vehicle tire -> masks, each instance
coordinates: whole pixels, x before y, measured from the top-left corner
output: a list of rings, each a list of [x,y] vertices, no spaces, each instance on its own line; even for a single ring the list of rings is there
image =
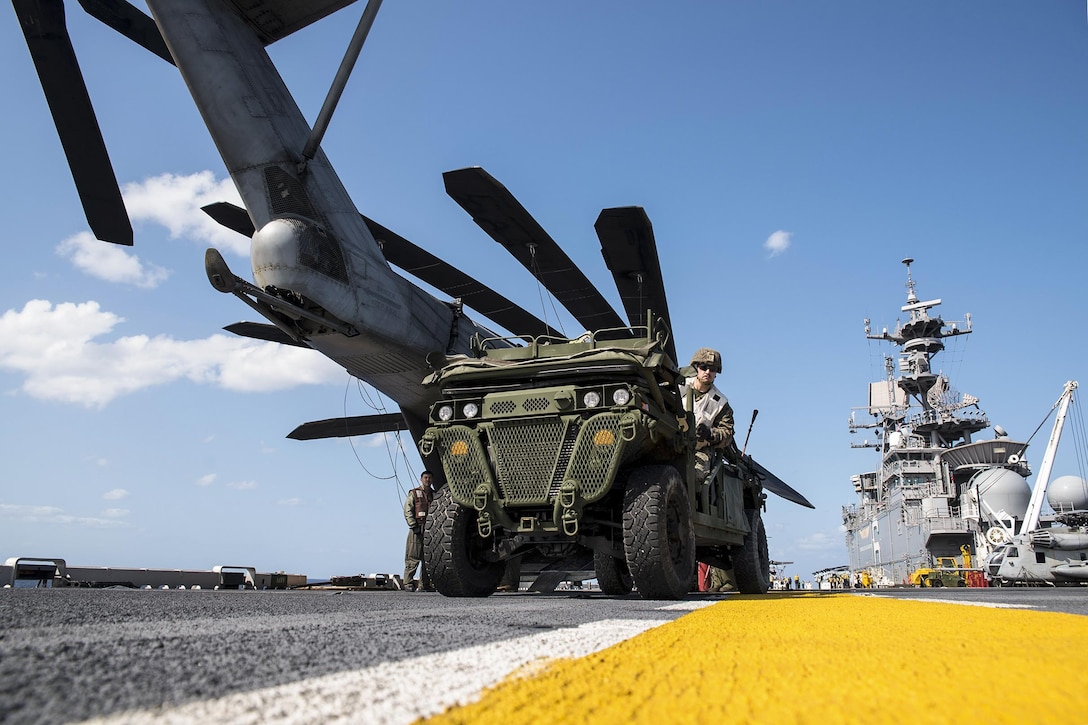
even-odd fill
[[[944,586],[943,580],[939,579],[941,578],[937,578],[932,580],[931,586],[934,587],[939,588]]]
[[[679,599],[687,594],[695,571],[695,540],[690,503],[679,473],[671,466],[653,465],[640,468],[630,474],[624,494],[623,515],[623,534],[626,563],[634,585],[643,599]]]
[[[603,552],[594,551],[594,566],[598,583],[603,594],[616,596],[629,594],[633,588],[633,580],[626,562]]]
[[[766,533],[759,509],[746,509],[750,531],[744,541],[743,546],[733,552],[733,567],[735,583],[739,592],[745,594],[765,594],[770,586],[770,571],[769,554]]]
[[[502,579],[505,568],[502,561],[491,561],[483,557],[483,553],[491,548],[491,540],[479,537],[476,523],[477,513],[474,509],[462,507],[453,498],[448,485],[436,492],[432,502],[424,529],[424,563],[434,586],[441,594],[451,597],[484,597],[493,593]]]

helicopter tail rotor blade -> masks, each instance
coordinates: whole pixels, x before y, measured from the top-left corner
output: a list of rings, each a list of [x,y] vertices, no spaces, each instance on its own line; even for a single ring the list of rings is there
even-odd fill
[[[612,274],[630,324],[634,326],[645,326],[647,308],[663,320],[667,328],[672,329],[668,307],[652,225],[643,207],[633,206],[603,209],[594,224],[605,262]],[[666,345],[666,352],[675,361],[677,357],[674,339],[670,336]]]
[[[364,215],[364,221],[382,250],[388,262],[455,298],[461,299],[463,303],[516,335],[540,335],[561,336],[560,332],[516,304],[470,276]]]
[[[505,186],[480,167],[470,167],[442,173],[447,194],[458,203],[489,236],[505,248],[588,330],[626,327],[622,319],[583,273]]]
[[[764,489],[786,500],[808,508],[815,509],[814,505],[803,495],[794,489],[753,459],[748,458],[749,464],[753,467],[761,481]]]
[[[67,30],[62,0],[12,0],[58,132],[88,222],[94,235],[100,240],[129,246],[133,245],[133,232],[91,102]]]
[[[80,4],[88,14],[172,65],[176,65],[153,19],[129,3],[122,0],[79,0]]]
[[[233,230],[247,237],[252,237],[255,233],[255,228],[246,209],[228,202],[216,202],[200,207],[206,214],[223,227]]]

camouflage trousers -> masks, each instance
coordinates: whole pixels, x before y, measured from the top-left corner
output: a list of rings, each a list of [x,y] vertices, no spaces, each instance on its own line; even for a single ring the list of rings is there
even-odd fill
[[[421,588],[430,589],[432,585],[422,558],[423,546],[423,537],[414,529],[410,529],[406,540],[405,559],[405,567],[403,577],[404,587],[408,588],[414,578],[417,567],[420,571]]]
[[[711,454],[709,449],[699,449],[695,451],[695,469],[700,483],[706,484],[711,471]]]
[[[732,570],[726,570],[711,566],[710,573],[709,591],[713,592],[722,591],[727,591],[735,586],[732,579]]]
[[[710,448],[696,450],[695,455],[695,470],[697,479],[701,484],[708,495],[709,505],[713,506],[717,505],[718,494],[717,490],[712,488],[709,491],[705,490],[711,486],[711,482],[709,479],[712,469],[713,456]]]

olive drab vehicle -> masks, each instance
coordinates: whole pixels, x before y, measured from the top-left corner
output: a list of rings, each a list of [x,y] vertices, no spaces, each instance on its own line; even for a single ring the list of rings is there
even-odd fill
[[[685,378],[666,352],[669,329],[650,311],[647,326],[597,331],[573,340],[539,336],[523,347],[498,347],[477,339],[475,356],[452,358],[424,382],[442,391],[420,443],[423,454],[439,457],[448,484],[436,495],[424,534],[425,563],[438,590],[448,596],[487,596],[502,580],[507,559],[528,555],[555,559],[590,549],[599,585],[605,594],[627,594],[634,588],[649,599],[676,599],[691,591],[697,560],[732,569],[739,592],[766,593],[771,579],[767,540],[762,518],[768,476],[777,492],[805,505],[811,505],[749,458],[739,454],[715,461],[707,484],[696,477],[694,416],[686,410],[679,389]]]

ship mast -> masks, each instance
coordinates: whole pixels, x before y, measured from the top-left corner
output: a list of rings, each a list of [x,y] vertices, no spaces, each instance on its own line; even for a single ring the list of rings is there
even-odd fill
[[[868,339],[887,340],[899,347],[899,377],[894,381],[907,397],[915,399],[922,411],[908,422],[916,435],[924,435],[930,447],[948,446],[961,438],[970,443],[970,435],[989,426],[984,416],[965,418],[952,415],[952,411],[977,404],[977,399],[967,395],[956,401],[946,400],[948,392],[946,378],[933,370],[931,362],[936,355],[945,349],[944,338],[971,333],[971,316],[967,313],[965,329],[959,328],[956,323],[950,323],[947,328],[941,316],[931,316],[929,311],[942,303],[941,299],[922,300],[918,298],[910,267],[914,260],[908,257],[902,260],[907,269],[907,300],[900,310],[910,315],[906,323],[897,324],[896,330],[890,334],[885,328],[880,335],[867,334]]]

